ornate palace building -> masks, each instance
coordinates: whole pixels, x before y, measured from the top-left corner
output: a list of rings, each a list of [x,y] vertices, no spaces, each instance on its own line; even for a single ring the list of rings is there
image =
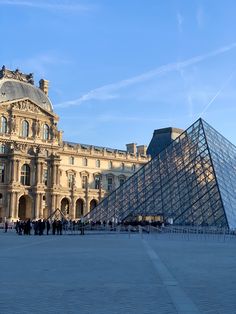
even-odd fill
[[[0,219],[8,219],[13,221],[28,218],[35,219],[48,217],[56,208],[60,208],[70,219],[78,219],[96,206],[98,202],[118,186],[122,185],[127,178],[133,175],[135,171],[150,159],[146,154],[146,145],[127,144],[126,151],[62,141],[62,131],[58,130],[58,117],[53,110],[52,104],[48,97],[48,81],[42,79],[39,83],[39,87],[35,87],[32,74],[23,74],[18,70],[12,71],[7,69],[3,66],[0,72]]]

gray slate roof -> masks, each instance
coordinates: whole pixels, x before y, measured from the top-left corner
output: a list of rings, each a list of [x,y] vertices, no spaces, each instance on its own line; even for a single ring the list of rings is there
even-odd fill
[[[0,79],[0,103],[2,102],[20,99],[24,98],[28,98],[34,102],[39,106],[44,109],[48,111],[53,112],[53,108],[51,103],[49,99],[43,91],[37,87],[28,83],[22,82],[17,80],[2,78],[4,79]]]

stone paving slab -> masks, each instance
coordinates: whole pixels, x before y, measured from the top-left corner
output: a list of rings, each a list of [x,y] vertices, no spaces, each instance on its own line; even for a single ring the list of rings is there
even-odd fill
[[[19,236],[12,232],[6,233],[0,232],[0,313],[53,313],[118,314],[122,313],[149,314],[155,313],[172,314],[178,313],[183,314],[204,313],[213,314],[236,314],[236,241],[221,242],[200,240],[191,241],[180,238],[176,240],[167,236],[136,235],[132,234],[130,238],[127,234],[91,234],[83,236]]]
[[[0,235],[2,246],[0,253],[1,284],[0,299],[0,308],[2,312],[13,313],[94,313],[100,314],[113,313],[157,313],[157,308],[163,313],[176,313],[175,308],[168,294],[145,251],[140,237],[134,235],[129,239],[128,235],[111,236],[107,235],[71,236],[30,236]]]

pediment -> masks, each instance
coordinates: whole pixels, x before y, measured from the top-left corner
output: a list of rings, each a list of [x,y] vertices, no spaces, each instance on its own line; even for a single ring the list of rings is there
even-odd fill
[[[23,98],[21,99],[13,100],[6,102],[0,106],[9,110],[10,109],[19,111],[28,112],[32,113],[37,114],[49,115],[53,117],[56,115],[51,112],[50,112],[43,108],[38,105],[30,99],[28,98]]]

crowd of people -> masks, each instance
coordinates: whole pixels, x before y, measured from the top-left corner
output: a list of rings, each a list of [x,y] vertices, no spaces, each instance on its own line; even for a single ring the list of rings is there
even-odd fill
[[[108,230],[116,230],[117,226],[121,225],[125,227],[129,226],[136,227],[139,225],[143,226],[150,225],[161,228],[160,227],[164,224],[158,221],[157,222],[139,221],[132,221],[121,223],[115,223],[111,221],[105,222],[107,221],[97,221],[95,222],[91,221],[85,224],[78,220],[67,220],[63,218],[61,219],[43,219],[33,220],[29,219],[23,220],[18,220],[14,223],[14,227],[18,235],[32,235],[32,234],[41,236],[45,234],[48,235],[50,234],[55,235],[61,235],[68,232],[74,232],[76,231],[81,233],[79,234],[84,234],[84,229],[85,225],[89,229],[102,229],[104,228]],[[8,223],[6,220],[5,225],[5,233],[8,229]]]
[[[57,235],[62,235],[64,230],[65,231],[70,228],[71,230],[76,229],[77,231],[79,226],[80,228],[82,223],[74,221],[70,221],[63,219],[57,219],[51,220],[47,219],[41,219],[33,221],[33,220],[28,219],[26,220],[19,220],[15,223],[15,227],[17,234],[22,235],[32,235],[30,234],[38,235],[40,236],[45,234],[50,235],[48,234]]]

